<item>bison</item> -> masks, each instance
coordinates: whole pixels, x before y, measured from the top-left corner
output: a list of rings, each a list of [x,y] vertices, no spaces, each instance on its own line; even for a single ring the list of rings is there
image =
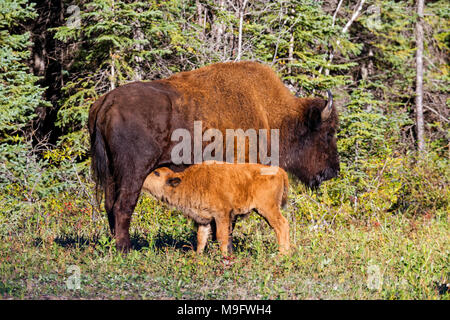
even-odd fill
[[[320,98],[298,98],[287,89],[270,67],[255,62],[246,61],[213,64],[196,70],[176,74],[166,79],[143,82],[134,82],[119,87],[100,97],[90,108],[88,124],[91,142],[92,169],[98,192],[105,194],[105,206],[111,231],[115,237],[117,248],[123,251],[130,250],[129,228],[132,214],[138,199],[144,181],[149,173],[162,166],[168,166],[177,171],[190,164],[175,166],[171,158],[171,150],[178,144],[170,138],[175,129],[183,128],[194,134],[194,122],[202,121],[202,131],[214,128],[225,134],[227,129],[279,130],[279,166],[293,174],[309,187],[317,187],[322,181],[333,178],[338,174],[339,166],[335,135],[338,117],[330,96],[328,101]]]
[[[232,251],[232,236],[233,227],[238,216],[248,214],[253,211],[261,215],[275,231],[279,245],[280,254],[286,254],[289,249],[289,226],[287,221],[280,211],[280,207],[286,206],[289,185],[287,173],[279,167],[271,174],[264,174],[264,166],[260,164],[235,164],[212,162],[207,161],[201,164],[194,164],[182,172],[175,173],[168,168],[163,167],[152,172],[144,181],[143,190],[148,192],[156,198],[180,210],[186,215],[194,220],[198,227],[197,236],[197,253],[202,253],[212,229],[210,224],[215,221],[216,229],[216,237],[219,242],[221,252],[225,255]]]

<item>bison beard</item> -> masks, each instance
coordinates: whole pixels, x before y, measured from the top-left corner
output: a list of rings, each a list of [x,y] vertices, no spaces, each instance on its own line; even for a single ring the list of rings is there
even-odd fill
[[[166,79],[147,82],[134,82],[117,88],[99,98],[92,106],[89,112],[89,130],[91,141],[92,171],[100,192],[105,194],[105,205],[111,231],[115,236],[118,249],[125,251],[130,250],[129,228],[131,216],[139,196],[144,179],[152,171],[161,166],[168,166],[175,170],[183,169],[174,165],[171,160],[171,151],[176,142],[171,141],[171,133],[178,128],[187,129],[193,137],[194,121],[202,121],[204,131],[211,128],[220,130],[225,137],[226,129],[241,130],[279,129],[279,166],[292,173],[308,186],[317,187],[322,181],[333,178],[338,174],[339,166],[335,134],[338,120],[336,111],[331,102],[318,98],[298,98],[291,94],[272,70],[267,66],[253,62],[219,63],[188,72],[183,72]]]

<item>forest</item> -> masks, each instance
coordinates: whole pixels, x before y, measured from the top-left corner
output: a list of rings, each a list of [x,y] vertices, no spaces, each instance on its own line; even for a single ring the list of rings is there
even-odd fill
[[[450,3],[445,0],[289,0],[0,0],[0,298],[27,299],[117,299],[449,299],[450,263],[449,193],[450,118],[449,97]],[[322,96],[330,89],[339,114],[337,141],[341,169],[338,178],[327,181],[317,190],[311,190],[292,179],[288,208],[283,212],[289,223],[292,252],[288,257],[278,258],[274,232],[256,215],[237,222],[234,257],[222,259],[216,243],[211,242],[203,256],[192,252],[195,242],[194,225],[179,212],[143,193],[134,212],[131,227],[133,250],[125,256],[116,252],[102,203],[98,203],[91,174],[87,123],[89,108],[103,94],[131,81],[150,81],[215,63],[246,60],[258,61],[271,67],[293,94],[299,97]]]

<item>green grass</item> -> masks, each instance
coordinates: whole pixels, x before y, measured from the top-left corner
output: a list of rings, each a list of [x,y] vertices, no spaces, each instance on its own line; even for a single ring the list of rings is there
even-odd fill
[[[198,256],[192,250],[195,246],[195,232],[193,224],[176,211],[171,210],[146,196],[142,196],[133,216],[131,232],[134,249],[127,256],[117,253],[110,238],[105,217],[99,214],[92,215],[91,210],[85,207],[83,199],[76,201],[68,195],[55,199],[47,199],[44,204],[32,207],[12,226],[3,217],[0,244],[0,298],[9,299],[253,299],[449,299],[449,293],[444,293],[442,284],[448,283],[450,272],[450,240],[448,214],[423,215],[415,218],[401,215],[387,215],[383,218],[365,220],[352,218],[336,220],[332,223],[313,224],[309,218],[299,214],[298,208],[291,205],[284,213],[291,223],[291,255],[279,258],[274,232],[257,214],[239,221],[234,232],[235,251],[231,259],[222,259],[216,242],[209,242],[205,254]],[[74,264],[80,271],[80,289],[68,289],[67,282],[73,274],[68,268]]]

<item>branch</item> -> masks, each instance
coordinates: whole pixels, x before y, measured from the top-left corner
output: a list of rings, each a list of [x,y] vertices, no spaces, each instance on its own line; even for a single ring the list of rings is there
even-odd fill
[[[436,114],[437,115],[444,121],[448,123],[450,122],[447,118],[443,117],[439,112],[432,108],[426,105],[424,105],[422,106]]]
[[[364,3],[365,3],[365,0],[360,0],[360,1],[355,10],[349,21],[346,24],[342,30],[342,34],[348,33],[347,32],[350,27],[360,14]],[[338,4],[337,8],[333,16],[333,20],[332,25],[333,27],[335,23],[336,16],[342,4],[343,0],[341,0]],[[334,57],[334,51],[331,51],[328,63],[331,64]],[[325,69],[325,75],[329,75],[329,69]],[[341,40],[337,40],[335,45],[339,46]],[[319,70],[320,74],[322,70],[322,68],[321,67]]]
[[[342,31],[342,33],[346,33],[349,28],[359,15],[362,9],[363,3],[364,5],[365,0],[360,0],[359,6],[358,6],[356,10],[353,14],[351,18],[344,27]]]
[[[343,0],[340,0],[336,9],[333,15],[332,20],[332,26],[336,25],[335,24],[337,14],[340,9],[341,6],[343,2]]]

